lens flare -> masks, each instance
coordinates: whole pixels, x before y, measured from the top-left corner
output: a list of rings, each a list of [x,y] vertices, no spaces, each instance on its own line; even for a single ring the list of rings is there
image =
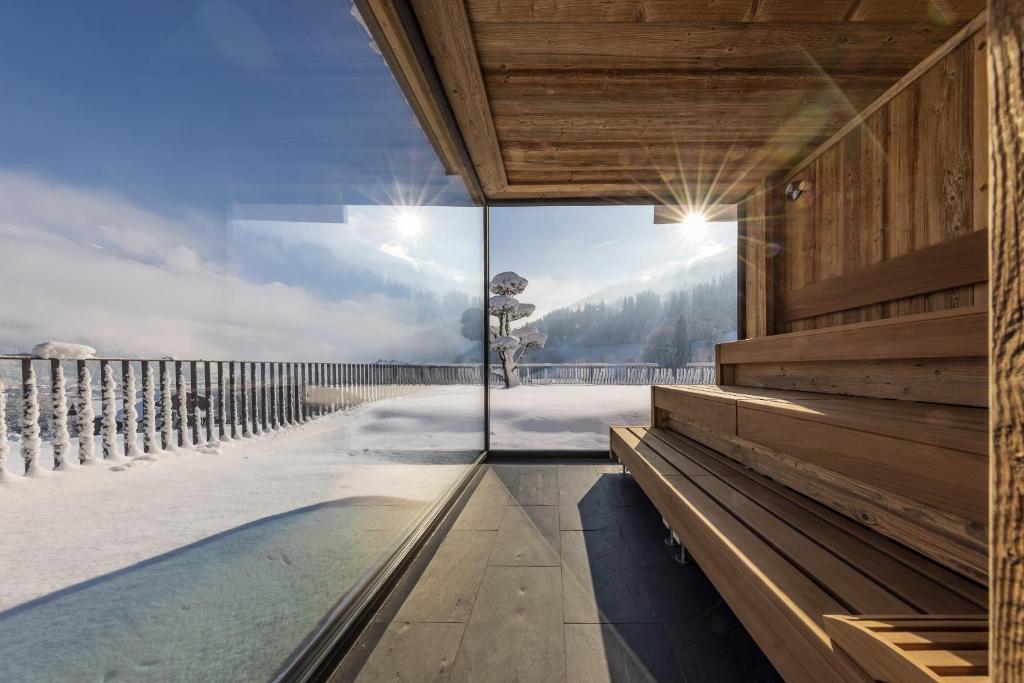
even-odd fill
[[[692,211],[685,216],[682,224],[684,228],[691,229],[697,229],[702,228],[707,224],[707,219],[704,213],[699,211]]]

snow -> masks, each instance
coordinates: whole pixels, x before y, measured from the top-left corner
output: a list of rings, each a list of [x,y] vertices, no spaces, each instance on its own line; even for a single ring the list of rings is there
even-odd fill
[[[23,404],[21,428],[21,454],[24,461],[24,469],[27,475],[35,474],[41,446],[39,419],[40,412],[38,391],[36,375],[33,367],[29,364],[28,371],[23,382],[23,390],[25,397]]]
[[[117,444],[116,399],[115,384],[112,367],[108,364],[103,368],[102,387],[101,432],[101,439],[104,459],[114,458],[118,456]]]
[[[256,438],[148,454],[25,478],[10,473],[0,485],[0,678],[7,680],[266,680],[348,589],[403,536],[407,527],[455,480],[482,447],[482,387],[463,386],[413,388],[399,398],[368,403]],[[493,448],[608,448],[607,425],[647,422],[650,390],[644,386],[525,386],[510,390],[491,390]],[[48,464],[45,446],[39,469]]]
[[[161,372],[160,387],[160,413],[161,417],[160,432],[160,447],[166,450],[175,450],[176,446],[173,433],[173,417],[174,413],[172,404],[171,393],[171,387],[169,370],[166,364]]]
[[[51,395],[51,404],[52,416],[51,421],[52,445],[55,461],[61,464],[65,462],[71,451],[70,438],[68,428],[68,409],[66,391],[66,380],[62,366],[59,363],[55,369],[53,385]]]
[[[647,425],[650,418],[650,386],[594,385],[523,385],[512,389],[492,389],[490,394],[491,418],[491,447],[497,449],[543,450],[548,449],[608,449],[608,428],[613,425]]]
[[[524,291],[528,284],[528,280],[514,272],[508,271],[497,274],[493,277],[490,284],[490,289],[493,294],[514,296]]]
[[[514,336],[498,336],[491,343],[491,349],[500,352],[509,352],[514,351],[519,348],[520,342],[518,338]]]
[[[146,453],[157,449],[155,396],[154,381],[154,373],[151,365],[147,365],[143,378],[143,444]]]
[[[92,396],[92,385],[91,374],[86,364],[82,364],[79,375],[78,382],[79,392],[77,410],[79,442],[79,463],[85,464],[93,460],[94,450],[94,439],[80,438],[82,434],[94,435],[94,414]]]
[[[507,313],[514,314],[520,305],[516,299],[510,296],[503,295],[491,296],[489,302],[489,309],[492,315],[497,315],[501,313]]]
[[[520,302],[515,312],[511,315],[510,320],[518,320],[532,316],[536,309],[534,304]]]
[[[45,359],[59,359],[63,360],[72,359],[81,359],[94,358],[96,351],[94,348],[84,345],[66,342],[52,341],[48,341],[37,345],[32,350],[30,355]]]
[[[139,454],[138,447],[138,413],[136,405],[136,390],[134,370],[131,364],[128,364],[125,380],[124,395],[125,399],[124,404],[124,422],[126,426],[125,443],[125,450],[128,457],[134,457]]]

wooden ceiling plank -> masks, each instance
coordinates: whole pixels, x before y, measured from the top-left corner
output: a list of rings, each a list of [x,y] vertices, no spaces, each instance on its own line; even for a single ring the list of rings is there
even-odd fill
[[[850,16],[850,20],[856,22],[896,22],[919,21],[924,17],[937,24],[952,25],[964,24],[986,8],[986,0],[901,0],[895,3],[891,0],[861,0],[860,4]]]
[[[449,102],[462,134],[485,194],[490,195],[501,190],[507,183],[497,137],[477,54],[464,4],[461,0],[412,0],[413,7],[448,97]]]
[[[467,0],[469,15],[474,23],[521,21],[552,23],[569,22],[629,22],[652,23],[671,21],[744,21],[751,0],[617,0],[597,2],[593,0]]]
[[[850,6],[858,0],[817,0],[813,2],[793,2],[793,0],[762,0],[759,4],[759,10],[756,17],[752,17],[750,21],[775,22],[797,22],[814,23],[843,21]]]
[[[621,68],[624,62],[640,68],[756,69],[800,68],[851,73],[876,69],[910,68],[957,29],[929,24],[832,22],[827,24],[767,23],[665,23],[661,24],[603,23],[536,24],[517,22],[498,24],[478,24],[474,35],[480,52],[480,62],[486,70],[569,66],[587,68]]]
[[[491,98],[521,96],[575,97],[621,96],[648,97],[664,95],[676,98],[754,93],[783,93],[797,90],[851,92],[881,92],[903,75],[904,71],[887,69],[873,72],[825,74],[819,71],[799,70],[750,72],[746,71],[697,72],[693,71],[646,69],[570,69],[484,70],[484,80]]]

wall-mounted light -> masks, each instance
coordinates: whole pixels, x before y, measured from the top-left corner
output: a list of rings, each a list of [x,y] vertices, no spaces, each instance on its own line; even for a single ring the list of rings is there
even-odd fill
[[[801,180],[790,182],[786,187],[786,198],[790,201],[796,201],[805,192],[810,190],[811,186],[811,181]]]

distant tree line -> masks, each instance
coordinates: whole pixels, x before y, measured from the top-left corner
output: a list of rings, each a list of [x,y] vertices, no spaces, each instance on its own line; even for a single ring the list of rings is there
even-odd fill
[[[679,367],[689,362],[710,360],[709,355],[715,343],[734,337],[736,328],[736,277],[734,271],[690,288],[665,294],[648,291],[625,297],[613,302],[590,303],[553,311],[536,321],[537,328],[548,335],[547,347],[531,354],[531,362],[562,362],[585,361],[597,362],[608,360],[653,362],[666,367]],[[631,356],[610,358],[609,347],[627,347]],[[479,320],[463,320],[478,328]]]

